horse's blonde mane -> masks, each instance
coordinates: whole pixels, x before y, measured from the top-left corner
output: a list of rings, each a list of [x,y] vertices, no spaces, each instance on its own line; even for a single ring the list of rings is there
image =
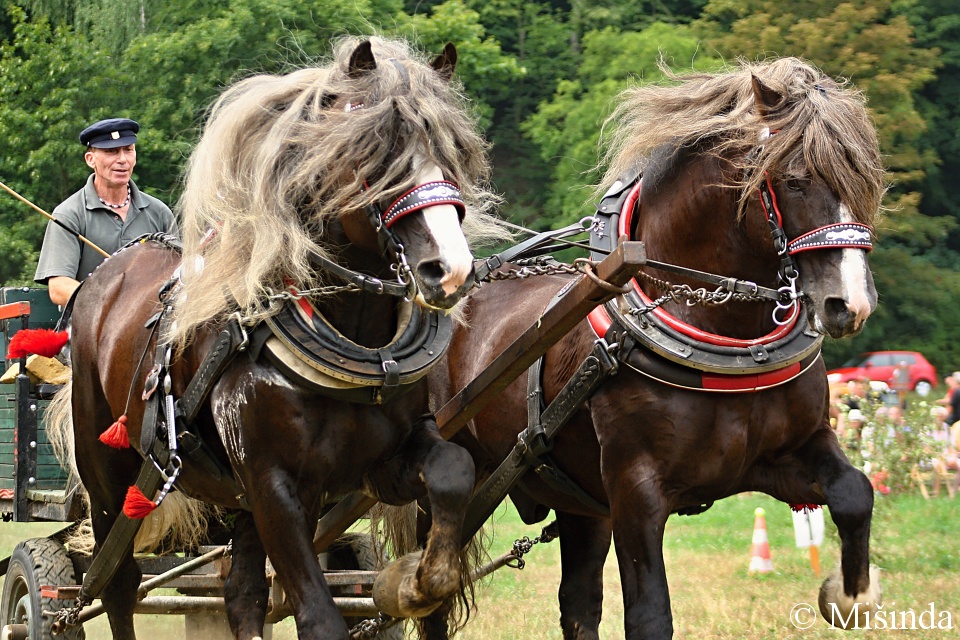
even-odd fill
[[[471,241],[504,236],[488,212],[497,199],[486,188],[489,171],[487,146],[456,85],[444,80],[417,56],[406,42],[371,37],[378,69],[352,79],[347,73],[350,56],[361,40],[347,37],[335,45],[332,63],[280,75],[257,75],[229,87],[213,106],[200,142],[189,160],[184,194],[179,204],[184,246],[184,286],[173,337],[183,346],[199,327],[238,309],[245,317],[271,313],[265,293],[282,289],[285,277],[309,288],[323,277],[310,267],[310,252],[326,253],[322,240],[326,220],[363,206],[398,196],[412,187],[415,164],[425,158],[442,167],[448,180],[458,183],[469,208],[463,229]],[[346,103],[364,107],[346,111]],[[395,145],[401,131],[405,145]],[[212,229],[216,235],[200,245]]]
[[[775,177],[805,177],[823,180],[861,223],[871,224],[879,211],[886,185],[876,132],[860,92],[834,80],[800,59],[790,57],[759,63],[740,62],[737,67],[726,72],[677,75],[665,70],[670,82],[633,88],[623,92],[621,103],[608,122],[615,126],[606,158],[609,167],[603,183],[610,184],[647,160],[655,149],[664,145],[712,148],[713,152],[732,160],[742,179],[736,186],[742,189],[740,210],[768,172]],[[757,112],[751,75],[782,96],[782,100],[762,118]],[[764,127],[775,133],[764,141],[760,154],[749,154],[757,145]]]

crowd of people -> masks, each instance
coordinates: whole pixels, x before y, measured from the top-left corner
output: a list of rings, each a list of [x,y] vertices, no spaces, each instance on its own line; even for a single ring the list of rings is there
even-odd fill
[[[922,485],[922,492],[926,495],[925,479],[932,477],[933,494],[938,495],[941,484],[945,484],[951,498],[960,488],[960,464],[957,459],[960,448],[960,371],[945,377],[946,393],[931,407],[924,403],[917,403],[909,408],[904,397],[864,378],[833,386],[830,390],[830,409],[831,423],[852,461],[862,467],[879,490],[882,480],[889,479],[892,466],[899,466],[912,483]]]

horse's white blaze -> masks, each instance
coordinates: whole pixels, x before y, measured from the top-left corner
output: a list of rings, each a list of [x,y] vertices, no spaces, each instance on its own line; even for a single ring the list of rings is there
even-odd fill
[[[458,213],[452,205],[439,205],[424,209],[423,214],[426,224],[438,245],[441,258],[446,268],[446,272],[441,280],[441,286],[446,294],[451,295],[466,282],[473,265],[473,257],[460,227]]]
[[[871,313],[871,307],[869,293],[869,268],[866,258],[866,252],[861,249],[848,248],[842,250],[841,273],[843,296],[848,308],[857,317],[855,326],[859,327]],[[841,204],[839,210],[841,222],[853,222],[854,219],[847,205]]]
[[[473,265],[473,258],[462,230],[456,208],[451,205],[438,205],[422,209],[422,214],[427,227],[437,244],[446,271],[440,282],[443,290],[448,295],[452,294],[466,282]],[[417,177],[419,183],[441,180],[445,179],[439,166],[432,164],[424,164]]]

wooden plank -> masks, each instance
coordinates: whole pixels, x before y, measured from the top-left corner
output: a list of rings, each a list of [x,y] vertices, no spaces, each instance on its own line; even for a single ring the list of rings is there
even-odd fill
[[[9,460],[6,460],[2,463],[0,463],[0,489],[11,489],[15,488],[15,485],[13,477],[13,468],[12,455]]]
[[[443,438],[448,439],[480,412],[483,407],[537,360],[554,344],[580,322],[597,306],[613,298],[615,294],[603,289],[586,277],[581,277],[534,323],[475,378],[435,414]],[[645,261],[644,244],[637,242],[626,242],[618,246],[617,250],[597,265],[596,272],[599,278],[614,286],[623,286],[631,280]]]
[[[0,289],[0,303],[6,304],[24,302],[30,304],[30,319],[29,323],[31,328],[53,328],[61,314],[60,308],[50,300],[48,291],[46,287],[10,287]]]
[[[23,301],[0,305],[0,320],[6,320],[30,315],[30,311],[31,307],[29,302]]]
[[[584,275],[565,290],[565,294],[516,340],[510,345],[479,375],[442,407],[436,414],[437,422],[444,437],[449,439],[510,383],[526,370],[558,340],[587,316],[592,309],[618,295],[600,286]],[[320,519],[314,538],[314,548],[319,552],[324,551],[357,520],[376,504],[375,500],[358,492],[347,495]],[[639,242],[623,242],[611,254],[596,266],[596,274],[601,280],[618,287],[627,284],[645,263],[644,245]]]

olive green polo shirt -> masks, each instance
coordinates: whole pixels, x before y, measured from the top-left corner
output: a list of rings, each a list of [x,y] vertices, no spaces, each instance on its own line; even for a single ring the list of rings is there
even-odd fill
[[[131,201],[124,221],[113,210],[101,203],[94,186],[94,175],[91,175],[83,188],[72,195],[54,209],[53,215],[68,228],[84,236],[108,253],[112,254],[129,242],[144,234],[158,232],[165,232],[179,238],[179,229],[175,218],[170,209],[161,201],[140,191],[131,179]],[[47,225],[35,278],[36,283],[46,284],[49,277],[66,276],[82,281],[105,260],[103,256],[55,223],[50,221]]]

